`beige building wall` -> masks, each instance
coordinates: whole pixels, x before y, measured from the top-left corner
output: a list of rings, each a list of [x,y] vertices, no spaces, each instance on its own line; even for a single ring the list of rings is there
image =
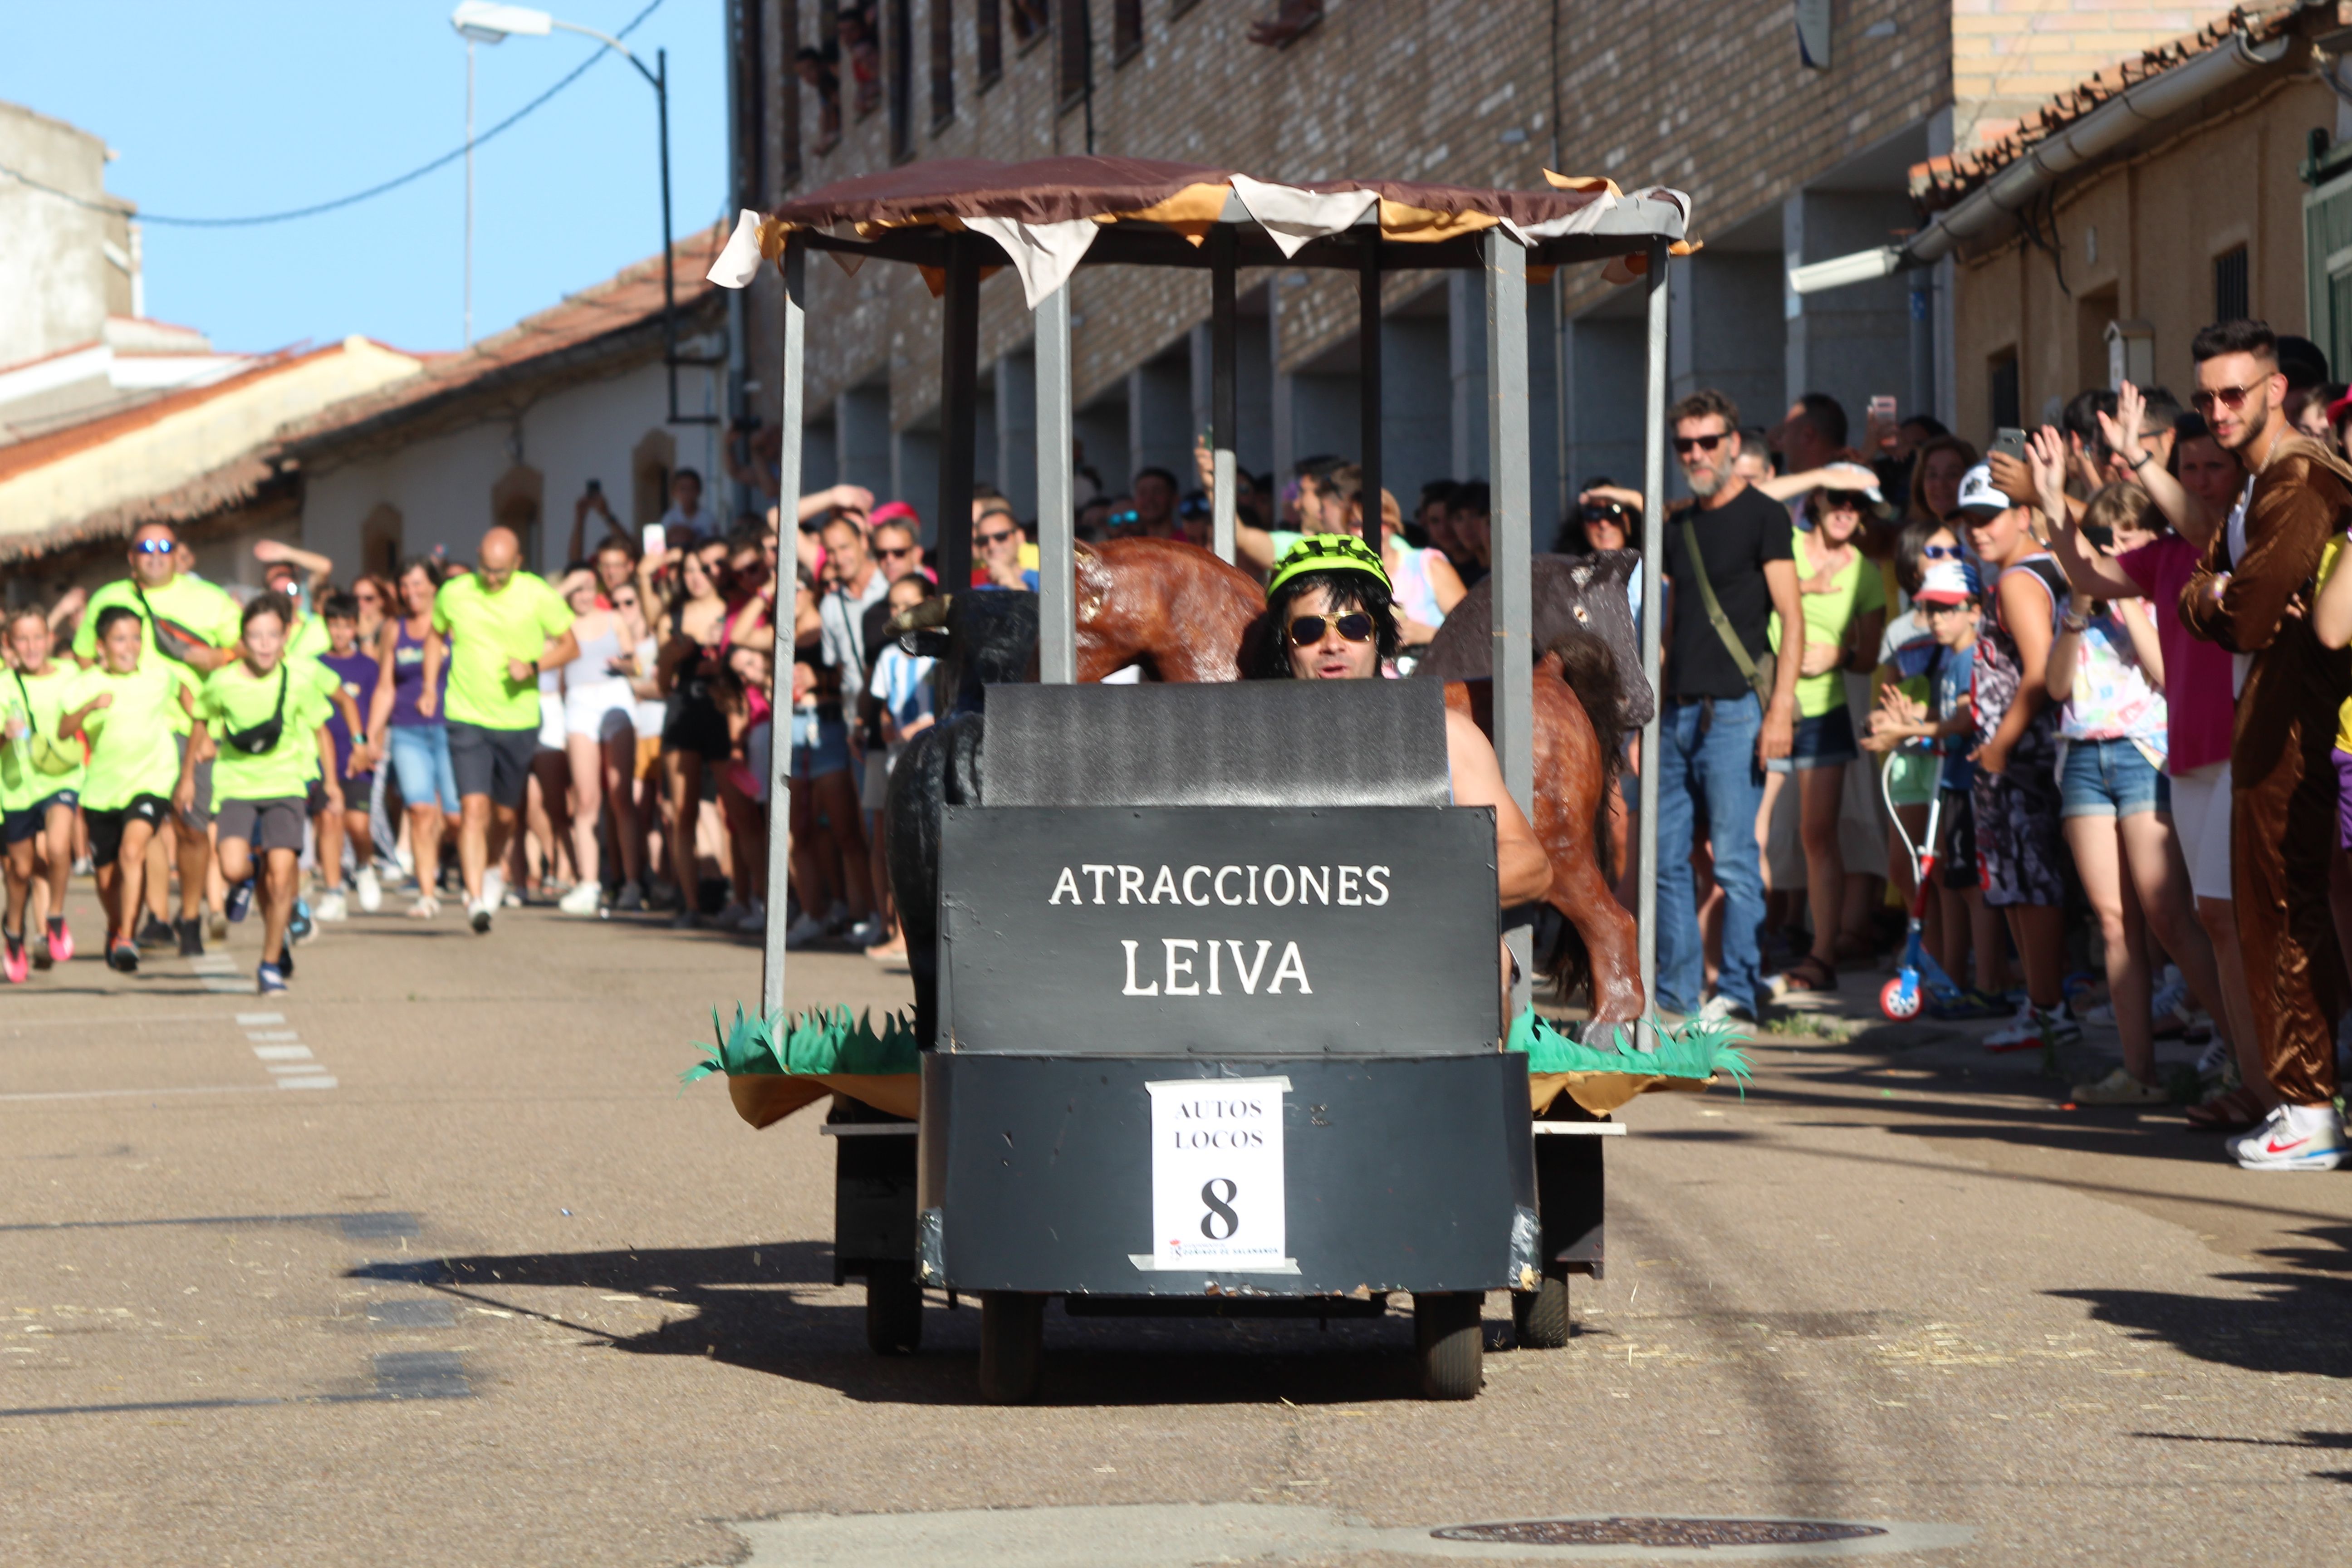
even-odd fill
[[[2301,76],[2276,81],[2137,158],[2110,166],[2060,192],[2053,213],[2058,258],[2020,237],[1962,261],[1956,270],[1958,433],[1980,445],[1991,435],[1992,375],[1997,363],[2013,354],[2019,365],[2020,410],[2030,426],[2050,416],[2052,404],[2109,381],[2104,331],[2108,321],[2143,321],[2152,326],[2155,379],[2185,399],[2191,384],[2190,338],[2214,317],[2214,259],[2241,245],[2247,249],[2249,309],[2284,334],[2306,331],[2301,202],[2305,188],[2296,173],[2311,129],[2336,125],[2336,100],[2325,85]]]

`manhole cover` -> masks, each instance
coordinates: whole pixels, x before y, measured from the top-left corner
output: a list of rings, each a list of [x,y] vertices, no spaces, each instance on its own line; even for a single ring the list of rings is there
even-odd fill
[[[1481,1543],[1552,1546],[1633,1546],[1668,1548],[1694,1548],[1813,1544],[1885,1536],[1887,1530],[1876,1526],[1833,1521],[1636,1517],[1515,1521],[1448,1527],[1430,1532],[1434,1539]]]

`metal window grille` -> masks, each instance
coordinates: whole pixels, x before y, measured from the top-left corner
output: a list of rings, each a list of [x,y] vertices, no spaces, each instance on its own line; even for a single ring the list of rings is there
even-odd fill
[[[978,85],[983,89],[1001,77],[1003,56],[1003,0],[975,0],[976,45]]]
[[[934,135],[953,120],[955,110],[952,68],[952,0],[929,0],[929,53],[931,129]]]
[[[1142,0],[1112,0],[1113,64],[1115,68],[1138,54],[1142,49],[1144,28]]]
[[[1063,0],[1057,22],[1056,96],[1059,107],[1065,110],[1076,106],[1085,96],[1089,81],[1089,0]]]
[[[1996,428],[2021,426],[2021,406],[2019,363],[2013,350],[1992,361],[1990,376],[1991,426]]]
[[[915,156],[911,95],[913,40],[910,0],[887,0],[887,32],[885,41],[887,103],[891,155],[894,162],[905,162]]]
[[[779,85],[779,130],[780,133],[779,189],[788,189],[798,183],[802,170],[801,98],[797,59],[800,37],[799,0],[779,0],[778,38],[779,55],[776,76]]]
[[[2214,298],[2214,321],[2221,321],[2244,320],[2250,316],[2248,248],[2242,245],[2215,258],[2213,263]]]

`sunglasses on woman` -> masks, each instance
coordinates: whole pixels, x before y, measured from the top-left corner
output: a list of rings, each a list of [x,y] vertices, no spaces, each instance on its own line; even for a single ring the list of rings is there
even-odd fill
[[[1374,625],[1372,616],[1364,612],[1350,612],[1335,617],[1315,615],[1305,615],[1293,618],[1289,625],[1288,635],[1293,644],[1299,647],[1312,646],[1323,640],[1328,629],[1336,629],[1343,639],[1352,643],[1367,642],[1373,636]]]
[[[1965,552],[1958,546],[1941,546],[1931,544],[1925,544],[1920,547],[1921,557],[1927,560],[1961,560]]]

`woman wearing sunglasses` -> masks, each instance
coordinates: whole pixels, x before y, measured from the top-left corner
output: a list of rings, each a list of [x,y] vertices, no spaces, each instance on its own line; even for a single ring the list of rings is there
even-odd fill
[[[1376,679],[1399,646],[1391,580],[1378,555],[1351,535],[1318,535],[1301,540],[1278,561],[1268,591],[1268,623],[1279,635],[1269,638],[1257,674],[1262,679]],[[1470,717],[1448,709],[1446,714],[1448,760],[1454,804],[1493,807],[1496,823],[1496,862],[1500,901],[1507,909],[1541,899],[1550,886],[1550,865],[1530,824],[1505,786],[1493,747]]]

